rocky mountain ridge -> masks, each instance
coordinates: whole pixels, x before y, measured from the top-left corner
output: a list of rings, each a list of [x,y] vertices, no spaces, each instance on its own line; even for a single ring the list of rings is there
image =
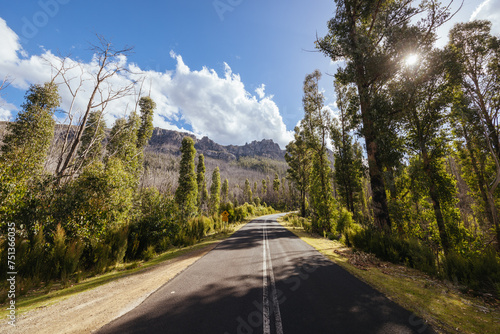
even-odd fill
[[[157,151],[174,154],[178,154],[182,140],[186,135],[194,139],[197,152],[203,154],[207,157],[229,161],[236,160],[241,157],[251,157],[255,156],[273,159],[284,160],[285,151],[280,148],[279,144],[275,143],[272,139],[266,139],[259,141],[254,141],[241,146],[231,145],[224,146],[216,143],[212,140],[205,136],[201,139],[197,139],[194,135],[187,133],[183,133],[171,130],[155,128],[147,149],[151,151]]]
[[[146,149],[152,152],[157,152],[168,153],[174,155],[180,154],[179,150],[182,140],[186,136],[193,138],[197,152],[203,154],[207,157],[228,161],[233,161],[243,157],[261,157],[279,160],[284,160],[285,151],[280,148],[279,144],[275,143],[272,139],[266,139],[259,141],[253,141],[242,146],[232,145],[223,146],[206,137],[198,139],[192,134],[158,128],[154,128],[153,134]],[[56,127],[56,137],[63,137],[67,129],[66,125],[57,124]],[[0,121],[0,144],[3,136],[6,132],[6,126],[8,122]]]

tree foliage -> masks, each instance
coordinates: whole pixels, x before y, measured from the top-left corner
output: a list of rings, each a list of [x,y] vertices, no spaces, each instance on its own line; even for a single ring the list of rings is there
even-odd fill
[[[194,217],[197,211],[197,205],[198,188],[196,180],[195,163],[195,159],[196,151],[194,147],[194,140],[190,137],[184,137],[180,148],[181,154],[181,160],[180,162],[178,187],[175,193],[175,200],[179,209],[181,219],[186,220],[189,218]]]

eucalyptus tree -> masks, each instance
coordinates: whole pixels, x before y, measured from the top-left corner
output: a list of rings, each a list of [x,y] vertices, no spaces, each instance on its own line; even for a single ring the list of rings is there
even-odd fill
[[[337,190],[344,205],[354,214],[356,214],[355,205],[360,199],[362,192],[362,185],[363,169],[361,149],[359,145],[353,141],[352,132],[356,129],[358,121],[356,117],[359,106],[354,86],[344,85],[337,80],[335,82],[335,90],[337,98],[338,116],[332,123],[331,128],[331,136],[334,147],[334,176],[337,186]]]
[[[229,182],[227,178],[226,178],[223,183],[221,189],[222,203],[225,204],[229,201]]]
[[[336,10],[335,17],[328,22],[329,33],[316,41],[316,47],[335,62],[344,62],[344,66],[338,70],[337,75],[345,83],[352,83],[356,86],[359,97],[361,122],[361,132],[365,140],[373,204],[374,218],[377,225],[383,228],[390,228],[391,224],[387,203],[386,188],[384,181],[381,143],[379,139],[380,129],[390,121],[391,117],[376,107],[377,99],[385,85],[396,76],[400,69],[401,50],[394,47],[394,35],[411,28],[411,21],[421,16],[417,26],[425,31],[430,36],[437,27],[450,18],[449,12],[435,1],[423,1],[415,7],[412,6],[414,2],[409,0],[336,0]],[[410,45],[407,52],[412,52]]]
[[[122,118],[117,119],[110,132],[109,141],[106,147],[107,151],[106,161],[112,158],[116,158],[122,161],[124,167],[138,182],[142,169],[142,162],[139,157],[139,151],[137,147],[137,132],[140,122],[140,117],[134,112],[129,115],[128,119]]]
[[[77,170],[88,165],[95,161],[98,161],[102,158],[103,148],[102,144],[106,137],[105,131],[106,127],[103,117],[103,111],[92,111],[89,116],[87,123],[83,132],[80,145],[77,153],[78,159],[77,166],[78,164]]]
[[[140,118],[141,120],[137,135],[137,148],[141,150],[147,145],[153,133],[154,128],[153,123],[154,110],[156,109],[156,104],[151,97],[147,96],[148,97],[141,97],[139,101],[140,113]]]
[[[304,82],[304,89],[303,104],[305,113],[301,123],[304,133],[304,137],[308,147],[312,154],[312,165],[310,177],[310,190],[311,208],[313,212],[313,229],[318,232],[330,231],[331,227],[334,207],[331,179],[331,173],[330,162],[327,155],[327,144],[329,131],[331,122],[329,112],[324,106],[324,97],[319,88],[319,81],[321,77],[321,73],[317,70],[311,74],[307,75]]]
[[[13,213],[26,192],[30,182],[41,175],[50,144],[54,135],[55,122],[52,116],[60,103],[57,85],[51,81],[42,85],[31,85],[26,94],[22,109],[18,114],[15,121],[7,124],[7,134],[3,139],[0,153],[0,215]],[[4,220],[0,217],[0,224]]]
[[[491,34],[491,21],[472,21],[470,22],[457,24],[451,29],[450,34],[449,48],[453,51],[456,57],[455,70],[458,69],[460,84],[463,96],[461,102],[467,107],[460,109],[471,111],[479,126],[479,134],[482,138],[482,142],[487,149],[487,155],[495,167],[495,175],[491,178],[482,173],[478,174],[480,184],[480,188],[486,189],[487,214],[496,231],[497,241],[500,246],[500,226],[495,194],[500,183],[500,131],[498,125],[498,114],[500,110],[500,42],[499,38]],[[476,160],[472,151],[472,142],[470,136],[468,143],[470,158]],[[465,124],[461,130],[467,131]],[[485,176],[486,180],[481,180],[481,175]]]
[[[307,194],[309,189],[309,185],[311,168],[311,152],[307,146],[304,136],[304,131],[299,127],[295,127],[294,140],[289,143],[286,147],[285,159],[287,162],[289,167],[287,171],[287,176],[293,183],[299,192],[301,213],[302,218],[306,216],[307,204]]]
[[[448,229],[458,222],[455,207],[456,193],[455,180],[446,170],[444,159],[449,154],[448,145],[450,140],[449,113],[452,98],[453,88],[447,79],[446,65],[449,54],[445,51],[436,50],[432,48],[432,39],[428,43],[421,43],[419,50],[419,62],[414,64],[407,64],[401,74],[400,80],[394,81],[391,85],[393,92],[394,103],[402,108],[406,138],[407,148],[417,155],[416,163],[419,167],[413,177],[421,181],[431,200],[443,250],[448,253],[452,246]],[[423,36],[423,31],[415,34]]]
[[[249,180],[248,181],[248,177],[245,181],[244,190],[244,197],[246,202],[248,203],[252,203],[252,195],[253,197],[252,191]]]
[[[195,163],[195,159],[196,151],[194,147],[194,140],[187,136],[183,138],[180,150],[181,152],[181,159],[180,163],[178,187],[175,192],[175,202],[177,203],[179,210],[180,218],[185,221],[195,215],[197,211],[197,202],[198,188],[196,180]]]
[[[198,192],[197,203],[198,209],[200,214],[202,214],[207,203],[209,197],[206,183],[205,176],[206,169],[204,161],[204,155],[200,154],[198,158],[197,173],[197,178]]]
[[[129,81],[126,85],[118,87],[113,87],[112,82],[115,77],[127,71],[124,67],[123,62],[123,56],[127,55],[131,52],[132,48],[126,47],[122,49],[115,48],[112,44],[102,36],[98,36],[98,43],[92,47],[96,67],[88,70],[81,64],[76,63],[68,58],[63,58],[58,65],[53,64],[57,73],[56,77],[61,78],[72,97],[69,110],[67,110],[69,124],[71,125],[75,116],[74,108],[77,100],[82,99],[81,94],[84,90],[84,85],[90,76],[93,84],[85,106],[74,134],[70,135],[73,130],[72,126],[68,127],[60,153],[56,170],[56,174],[60,183],[65,179],[73,177],[78,171],[75,167],[75,158],[77,154],[79,145],[81,144],[83,134],[92,111],[99,110],[104,111],[111,102],[132,94],[135,82]],[[79,70],[79,75],[75,75]]]
[[[219,167],[216,167],[213,172],[212,175],[212,182],[210,188],[210,214],[213,215],[217,215],[219,212],[220,204],[221,182]],[[226,189],[228,189],[227,180],[227,178],[224,183],[226,184]],[[227,192],[224,194],[227,199]]]

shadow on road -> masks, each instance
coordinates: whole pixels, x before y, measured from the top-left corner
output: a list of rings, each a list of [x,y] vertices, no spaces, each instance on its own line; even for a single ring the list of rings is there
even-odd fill
[[[271,224],[267,226],[270,243],[277,245],[271,248],[273,265],[284,334],[312,333],[316,334],[331,333],[398,333],[434,333],[430,326],[410,312],[397,305],[369,286],[356,278],[315,251],[302,245],[294,251],[294,244],[303,242],[286,229]],[[262,324],[263,272],[258,270],[251,274],[231,275],[216,277],[200,275],[198,285],[182,287],[189,292],[170,291],[174,288],[168,284],[159,290],[133,311],[102,328],[98,333],[170,333],[258,334],[263,332]],[[265,221],[253,221],[255,225],[237,232],[231,238],[218,245],[214,252],[221,251],[249,249],[262,246],[262,225]],[[181,274],[175,284],[180,288],[183,279]]]

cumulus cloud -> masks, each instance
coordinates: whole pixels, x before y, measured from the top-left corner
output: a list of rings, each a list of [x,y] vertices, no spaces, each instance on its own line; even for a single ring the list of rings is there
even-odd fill
[[[263,83],[261,86],[256,89],[255,90],[255,91],[261,100],[262,99],[265,97],[265,86]]]
[[[492,22],[492,33],[497,35],[500,34],[500,0],[485,0],[477,6],[475,10],[471,15],[470,20],[488,20]]]
[[[224,72],[220,76],[215,70],[204,67],[199,70],[191,70],[180,55],[171,52],[171,56],[177,63],[175,70],[163,72],[142,70],[139,65],[128,62],[125,56],[114,61],[129,71],[114,76],[104,91],[115,90],[134,83],[135,93],[142,89],[142,95],[150,95],[157,105],[154,121],[155,126],[168,129],[186,131],[177,125],[185,123],[190,125],[196,135],[207,136],[221,144],[243,144],[253,140],[272,139],[283,147],[293,138],[292,132],[287,130],[273,96],[266,96],[264,84],[255,90],[256,95],[249,93],[246,89],[238,74],[233,73],[229,65],[225,63]],[[60,66],[63,58],[55,55],[49,50],[43,51],[41,55],[26,55],[23,51],[17,36],[0,17],[0,36],[6,36],[0,52],[0,78],[8,76],[13,79],[12,86],[24,90],[34,83],[42,83],[49,80],[54,76],[55,70],[53,65]],[[71,109],[76,114],[81,113],[85,108],[93,87],[93,79],[98,68],[95,56],[90,62],[83,62],[68,58],[64,60],[65,67],[69,69],[66,76],[71,79],[69,83],[71,90],[64,85],[59,85],[62,102],[61,108],[66,111]],[[105,118],[109,127],[117,118],[125,116],[135,109],[137,99],[133,94],[110,103],[105,110]],[[8,118],[15,108],[12,104],[0,105],[0,118]],[[62,84],[62,78],[58,77],[56,81]],[[78,90],[76,98],[71,94]]]
[[[8,121],[12,120],[12,110],[16,110],[16,108],[14,105],[7,102],[2,98],[0,96],[0,121]]]

